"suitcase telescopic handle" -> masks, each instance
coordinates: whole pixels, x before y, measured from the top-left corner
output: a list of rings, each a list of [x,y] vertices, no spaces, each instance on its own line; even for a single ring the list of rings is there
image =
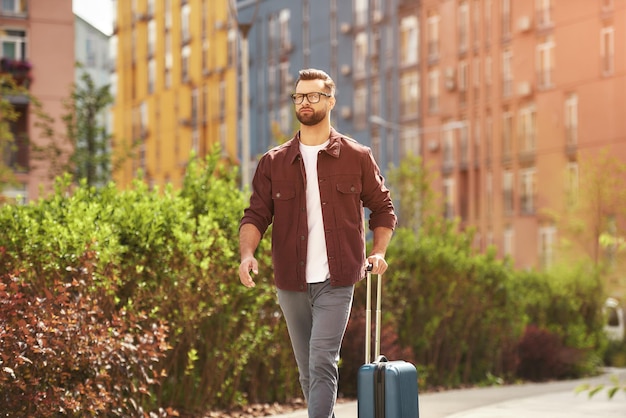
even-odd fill
[[[372,320],[371,293],[371,271],[373,267],[373,264],[368,264],[366,268],[366,289],[367,293],[366,298],[366,314],[365,347],[365,364],[372,362],[371,349],[371,324]],[[381,321],[381,307],[382,285],[382,275],[379,274],[377,279],[376,302],[375,334],[374,347],[374,360],[380,358]]]

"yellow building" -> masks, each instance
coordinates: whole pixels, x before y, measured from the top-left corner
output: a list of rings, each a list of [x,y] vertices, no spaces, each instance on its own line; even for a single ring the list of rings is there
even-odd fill
[[[148,183],[155,186],[170,183],[180,188],[189,158],[194,153],[203,157],[215,142],[220,142],[224,158],[237,159],[237,27],[231,23],[228,0],[117,0],[115,8],[117,14],[111,44],[113,60],[112,92],[116,99],[113,108],[113,147],[116,158],[122,158],[122,164],[114,171],[114,179],[120,187],[127,187],[140,171]]]

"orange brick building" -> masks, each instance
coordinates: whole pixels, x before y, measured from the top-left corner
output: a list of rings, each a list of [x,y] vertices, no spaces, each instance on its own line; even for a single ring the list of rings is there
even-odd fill
[[[51,127],[58,133],[64,133],[64,127],[61,118],[64,112],[63,100],[69,98],[74,80],[74,17],[71,0],[39,0],[19,1],[5,1],[0,3],[0,35],[2,66],[0,71],[13,73],[17,81],[29,87],[30,93],[40,101],[44,112],[55,120]],[[45,146],[49,141],[35,125],[36,119],[33,114],[33,106],[26,96],[13,96],[8,99],[20,114],[20,118],[11,126],[15,147],[2,150],[1,154],[5,164],[13,170],[17,181],[16,185],[5,186],[2,192],[5,196],[26,201],[36,199],[42,189],[44,193],[51,190],[50,161],[40,159],[36,162],[32,150],[32,145]],[[27,69],[25,73],[13,71],[17,67]]]
[[[449,0],[422,0],[421,8],[422,47],[421,51],[423,132],[422,149],[425,163],[438,173],[436,189],[441,190],[448,217],[460,216],[463,227],[477,227],[476,246],[482,250],[493,243],[501,256],[510,255],[518,268],[538,268],[551,266],[555,262],[559,239],[564,238],[560,217],[570,205],[568,198],[584,175],[580,166],[585,159],[604,150],[626,163],[626,0]],[[614,208],[605,214],[613,232],[624,231],[623,209]]]

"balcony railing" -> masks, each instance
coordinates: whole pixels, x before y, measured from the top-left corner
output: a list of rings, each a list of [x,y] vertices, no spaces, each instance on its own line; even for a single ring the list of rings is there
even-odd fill
[[[22,86],[28,88],[32,80],[31,72],[32,66],[28,61],[22,60],[16,60],[8,58],[0,58],[0,74],[8,74],[12,76],[15,82],[18,86]]]

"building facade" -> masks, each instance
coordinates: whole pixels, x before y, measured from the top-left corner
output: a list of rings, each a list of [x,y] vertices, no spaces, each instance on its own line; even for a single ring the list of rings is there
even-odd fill
[[[421,69],[425,97],[421,104],[423,117],[424,159],[439,175],[436,187],[444,196],[446,217],[460,217],[463,227],[476,227],[476,245],[481,251],[494,244],[501,256],[511,256],[517,268],[544,268],[554,264],[559,234],[559,219],[571,203],[568,197],[578,185],[581,162],[604,150],[626,163],[626,123],[623,117],[626,99],[626,0],[583,1],[553,0],[462,0],[456,1],[422,0],[420,15],[422,31]]]
[[[419,111],[420,91],[419,86],[417,1],[356,0],[352,1],[326,0],[305,0],[298,2],[283,0],[239,0],[237,4],[239,20],[252,25],[249,32],[250,56],[250,99],[252,135],[251,146],[252,170],[257,157],[285,138],[294,134],[298,126],[289,95],[293,92],[295,80],[301,68],[315,67],[326,71],[337,83],[336,106],[332,115],[334,128],[371,147],[383,170],[413,148],[417,153],[417,145],[413,140],[419,125]]]
[[[370,147],[384,170],[410,154],[419,155],[435,176],[433,187],[443,199],[443,217],[460,219],[462,228],[476,228],[476,248],[482,251],[494,245],[500,257],[510,256],[518,268],[545,268],[554,264],[559,236],[558,215],[571,203],[568,196],[577,188],[581,161],[604,150],[626,162],[626,119],[618,115],[625,110],[626,0],[457,0],[387,1],[367,0],[337,1],[238,0],[238,20],[249,24],[250,76],[251,171],[258,156],[297,130],[289,95],[299,68],[316,67],[326,70],[339,85],[332,125]]]
[[[135,0],[115,2],[116,18],[111,44],[113,76],[112,85],[115,101],[113,108],[113,146],[117,157],[126,161],[113,175],[119,186],[126,187],[140,172],[151,186],[171,183],[176,187],[180,187],[191,154],[204,156],[215,143],[220,144],[225,158],[236,160],[237,111],[236,30],[230,23],[228,0]]]
[[[62,133],[64,128],[61,118],[64,110],[62,101],[69,97],[74,77],[74,17],[71,0],[60,0],[52,2],[45,0],[8,0],[0,3],[0,35],[2,67],[0,72],[12,74],[19,84],[28,88],[30,94],[41,103],[43,111],[53,119],[51,127],[58,133]],[[14,139],[13,146],[0,150],[5,165],[13,171],[16,184],[3,185],[2,195],[26,202],[37,198],[51,190],[52,181],[50,160],[36,157],[33,151],[34,147],[45,147],[50,144],[51,139],[35,126],[37,120],[32,104],[26,95],[16,95],[5,99],[9,100],[20,115],[16,122],[11,123],[11,129]]]

